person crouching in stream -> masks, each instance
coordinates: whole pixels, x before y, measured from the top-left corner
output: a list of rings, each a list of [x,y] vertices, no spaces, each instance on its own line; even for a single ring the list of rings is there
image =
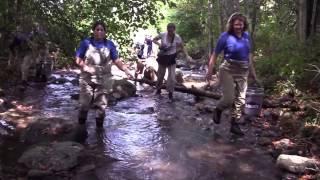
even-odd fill
[[[76,63],[80,68],[81,70],[79,82],[80,90],[80,95],[79,99],[80,107],[78,119],[79,124],[82,125],[86,122],[89,109],[93,105],[96,110],[96,124],[97,128],[102,128],[105,116],[105,110],[107,106],[107,95],[112,92],[113,80],[112,81],[111,67],[113,62],[120,70],[124,71],[129,78],[133,78],[133,77],[127,68],[122,62],[119,58],[117,50],[115,44],[110,40],[106,39],[106,24],[102,21],[97,21],[92,25],[93,36],[82,40],[79,47],[76,51]]]

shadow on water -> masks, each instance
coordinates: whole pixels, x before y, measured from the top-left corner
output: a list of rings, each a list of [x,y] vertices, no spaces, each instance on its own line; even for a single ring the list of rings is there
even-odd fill
[[[86,126],[88,136],[84,143],[86,148],[95,150],[99,155],[113,158],[112,162],[96,162],[95,170],[85,173],[76,175],[75,179],[79,180],[94,179],[157,179],[161,180],[176,179],[247,179],[277,179],[277,172],[271,159],[265,152],[256,148],[245,140],[237,142],[230,142],[226,128],[228,123],[222,124],[215,135],[207,131],[203,131],[196,122],[196,118],[209,119],[211,114],[200,114],[192,104],[193,96],[176,92],[174,102],[170,103],[165,92],[160,96],[154,96],[151,89],[138,92],[140,96],[130,98],[120,102],[106,110],[106,116],[103,129],[96,129],[93,110],[90,114]],[[68,83],[63,84],[50,84],[38,92],[31,88],[26,93],[25,101],[30,104],[37,103],[38,111],[32,115],[38,117],[62,117],[67,120],[75,120],[77,116],[77,102],[70,98],[71,94],[77,93],[78,87]],[[42,94],[40,100],[34,97],[38,94]],[[76,76],[71,75],[71,79]]]

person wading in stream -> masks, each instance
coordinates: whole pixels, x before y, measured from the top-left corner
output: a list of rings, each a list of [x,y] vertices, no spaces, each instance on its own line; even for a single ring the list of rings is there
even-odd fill
[[[98,128],[102,127],[105,115],[105,110],[107,106],[107,95],[112,92],[113,81],[111,71],[112,61],[120,70],[124,71],[129,78],[133,78],[133,77],[127,68],[118,57],[118,53],[115,44],[110,40],[106,39],[106,27],[105,23],[101,21],[97,21],[92,25],[93,36],[85,39],[80,43],[80,47],[76,51],[76,64],[81,68],[80,81],[79,79],[80,91],[80,98],[79,96],[80,107],[78,120],[79,124],[85,124],[87,117],[88,112],[92,103],[96,109],[96,125]]]
[[[168,95],[171,100],[173,99],[173,93],[175,85],[175,75],[176,63],[177,51],[180,50],[184,52],[183,42],[182,41],[181,37],[177,34],[175,32],[176,29],[175,24],[171,23],[170,22],[167,26],[167,32],[161,33],[153,39],[153,43],[157,44],[159,47],[160,51],[157,58],[158,66],[157,77],[158,77],[156,85],[156,94],[161,94],[161,88],[166,71],[167,68],[168,70],[167,85],[167,90],[169,93]]]
[[[223,95],[217,104],[213,112],[213,120],[216,124],[220,124],[221,115],[223,110],[231,106],[231,125],[230,132],[240,136],[244,135],[239,126],[239,120],[242,113],[241,111],[245,101],[245,95],[247,87],[247,81],[249,72],[256,83],[257,79],[253,64],[252,55],[251,41],[249,33],[247,32],[248,24],[246,17],[239,13],[235,13],[230,16],[227,25],[227,31],[222,33],[219,38],[216,46],[210,58],[208,71],[206,77],[209,82],[212,77],[212,70],[219,54],[223,51],[224,53],[224,60],[220,67],[219,71],[220,81],[222,88]]]

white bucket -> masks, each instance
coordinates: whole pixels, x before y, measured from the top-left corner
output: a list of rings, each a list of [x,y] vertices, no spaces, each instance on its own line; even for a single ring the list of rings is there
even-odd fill
[[[260,114],[262,106],[264,94],[264,89],[260,87],[249,87],[247,88],[246,97],[244,110],[244,114],[252,117],[253,116],[257,116]]]

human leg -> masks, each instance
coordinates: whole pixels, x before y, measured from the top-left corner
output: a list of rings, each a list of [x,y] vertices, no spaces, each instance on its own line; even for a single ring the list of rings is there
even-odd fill
[[[95,97],[94,101],[94,105],[96,109],[95,115],[96,121],[96,127],[99,128],[103,127],[103,124],[105,116],[105,109],[106,111],[108,101],[107,100],[107,94],[103,92],[102,88],[101,90],[98,89],[95,94],[96,94]]]
[[[161,88],[164,78],[166,71],[166,66],[159,64],[158,64],[157,79],[156,85],[157,93],[158,94],[162,93],[161,92]]]
[[[234,77],[235,85],[235,98],[234,103],[232,107],[231,114],[231,125],[230,132],[240,135],[244,135],[239,126],[239,121],[241,117],[242,113],[242,109],[245,102],[245,95],[247,87],[247,77],[245,76],[236,76]]]
[[[225,109],[231,106],[233,102],[234,98],[234,81],[232,76],[229,72],[224,70],[220,70],[220,78],[222,90],[222,97],[218,102],[213,112],[213,121],[217,124],[219,124],[221,119],[221,115],[224,109]]]
[[[176,64],[174,64],[170,66],[169,65],[168,70],[167,86],[167,89],[169,93],[169,98],[172,99],[173,97],[173,93],[175,85],[176,80],[175,78],[175,74]]]
[[[79,103],[80,105],[78,119],[79,124],[85,124],[85,123],[87,119],[88,112],[90,108],[90,104],[92,100],[93,96],[93,90],[92,88],[84,79],[80,78],[79,83],[80,88]]]

